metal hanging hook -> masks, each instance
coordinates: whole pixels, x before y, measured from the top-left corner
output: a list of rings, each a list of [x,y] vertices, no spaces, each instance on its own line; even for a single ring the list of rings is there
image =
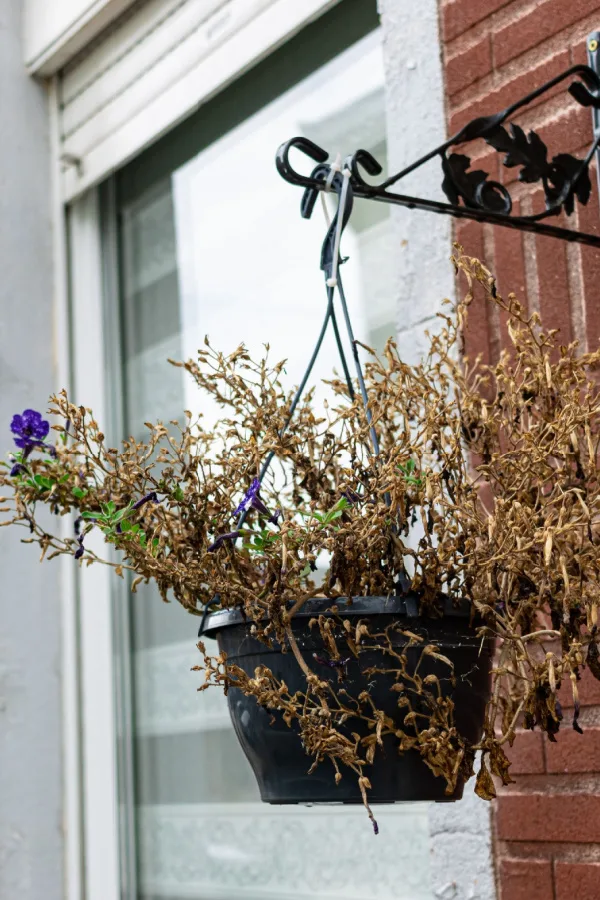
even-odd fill
[[[307,138],[300,136],[296,136],[281,144],[276,153],[276,166],[279,173],[285,180],[292,184],[311,188],[314,184],[312,176],[305,176],[295,170],[289,160],[289,154],[292,149],[296,149],[302,152],[317,163],[326,163],[329,153]]]

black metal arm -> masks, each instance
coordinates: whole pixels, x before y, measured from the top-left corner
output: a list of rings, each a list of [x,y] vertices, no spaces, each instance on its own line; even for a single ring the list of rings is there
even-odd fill
[[[504,226],[593,246],[600,247],[600,236],[548,224],[543,221],[564,211],[569,216],[573,213],[576,201],[586,205],[591,193],[589,166],[595,154],[600,157],[600,31],[588,35],[588,57],[591,64],[573,66],[497,114],[474,119],[452,137],[398,173],[375,185],[366,182],[361,170],[372,176],[380,175],[382,167],[367,150],[359,150],[345,159],[343,167],[349,169],[353,196]],[[568,94],[580,105],[590,107],[593,115],[594,136],[585,158],[579,159],[567,153],[559,153],[549,158],[548,148],[534,130],[526,134],[520,126],[511,122],[507,130],[505,124],[510,117],[559,84],[568,81]],[[327,162],[329,153],[304,137],[295,137],[282,144],[277,151],[276,164],[279,172],[286,181],[304,188],[301,211],[304,218],[310,218],[318,192],[326,189],[331,166]],[[520,167],[518,180],[525,183],[541,183],[545,198],[545,211],[531,215],[512,215],[513,203],[508,187],[493,180],[482,170],[472,170],[470,157],[453,149],[479,138],[504,156],[503,163],[506,168]],[[439,157],[443,174],[442,189],[449,202],[444,202],[397,193],[390,188],[435,157]],[[317,163],[310,176],[299,173],[290,162],[291,150],[300,151]]]

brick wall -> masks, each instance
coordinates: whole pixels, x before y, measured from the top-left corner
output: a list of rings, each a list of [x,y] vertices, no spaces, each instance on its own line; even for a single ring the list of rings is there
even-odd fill
[[[570,730],[568,693],[564,691],[565,722],[555,745],[538,733],[520,733],[512,751],[514,785],[503,789],[494,805],[495,845],[499,899],[504,900],[600,900],[600,684],[585,673],[581,686],[583,737]],[[474,117],[498,111],[574,63],[586,61],[585,40],[587,33],[600,27],[600,0],[439,0],[446,86],[447,124],[450,135]],[[496,274],[501,294],[513,290],[531,309],[540,311],[546,326],[559,328],[565,341],[577,338],[583,348],[596,348],[600,341],[600,251],[472,222],[457,222],[455,234],[467,253],[481,257]],[[592,138],[590,111],[579,107],[562,89],[551,92],[515,119],[522,127],[536,129],[551,153],[568,152],[581,156]],[[465,150],[473,159],[473,168],[483,168],[510,188],[517,210],[525,214],[543,209],[541,188],[515,182],[518,169],[503,169],[500,156],[479,141]],[[473,305],[466,351],[481,353],[487,362],[496,360],[505,340],[497,312],[482,304]],[[600,234],[600,220],[595,175],[592,171],[593,196],[588,206],[580,209],[568,220],[553,222]]]

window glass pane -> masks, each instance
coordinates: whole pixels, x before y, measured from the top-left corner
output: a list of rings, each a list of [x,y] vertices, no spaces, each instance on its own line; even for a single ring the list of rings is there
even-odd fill
[[[229,352],[243,341],[258,356],[268,341],[272,360],[286,358],[288,384],[299,383],[325,313],[325,292],[318,260],[327,222],[319,203],[310,222],[299,217],[300,193],[277,176],[273,154],[281,140],[303,133],[332,152],[344,155],[362,147],[386,163],[384,84],[379,32],[372,32],[151,187],[120,202],[120,236],[126,432],[142,438],[146,421],[178,419],[185,407],[211,415],[185,375],[166,360],[192,357],[207,333],[214,347]],[[362,808],[290,808],[261,805],[252,773],[233,735],[224,699],[217,691],[195,692],[202,676],[189,670],[200,660],[195,648],[197,621],[174,604],[162,604],[154,589],[142,586],[132,600],[131,624],[140,898],[280,899],[291,898],[402,898],[409,900],[429,899],[427,810],[424,806],[392,807],[377,812],[382,832],[376,840]],[[358,201],[343,239],[342,252],[350,258],[342,272],[357,338],[380,349],[396,329],[391,267],[394,254],[387,207]],[[329,376],[337,362],[333,338],[329,335],[314,373],[314,380]]]

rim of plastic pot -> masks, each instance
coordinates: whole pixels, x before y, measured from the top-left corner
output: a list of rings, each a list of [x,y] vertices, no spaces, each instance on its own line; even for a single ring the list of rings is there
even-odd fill
[[[360,596],[351,598],[351,602],[345,598],[312,598],[293,616],[299,619],[319,615],[336,614],[345,617],[391,614],[414,619],[421,618],[419,611],[419,595],[415,592],[410,591],[402,595],[378,596]],[[247,623],[247,619],[239,608],[217,610],[207,616],[198,635],[214,639],[218,632],[224,628]],[[468,601],[463,601],[457,605],[446,595],[440,594],[440,600],[443,611],[441,618],[467,619],[471,617],[472,607]]]

